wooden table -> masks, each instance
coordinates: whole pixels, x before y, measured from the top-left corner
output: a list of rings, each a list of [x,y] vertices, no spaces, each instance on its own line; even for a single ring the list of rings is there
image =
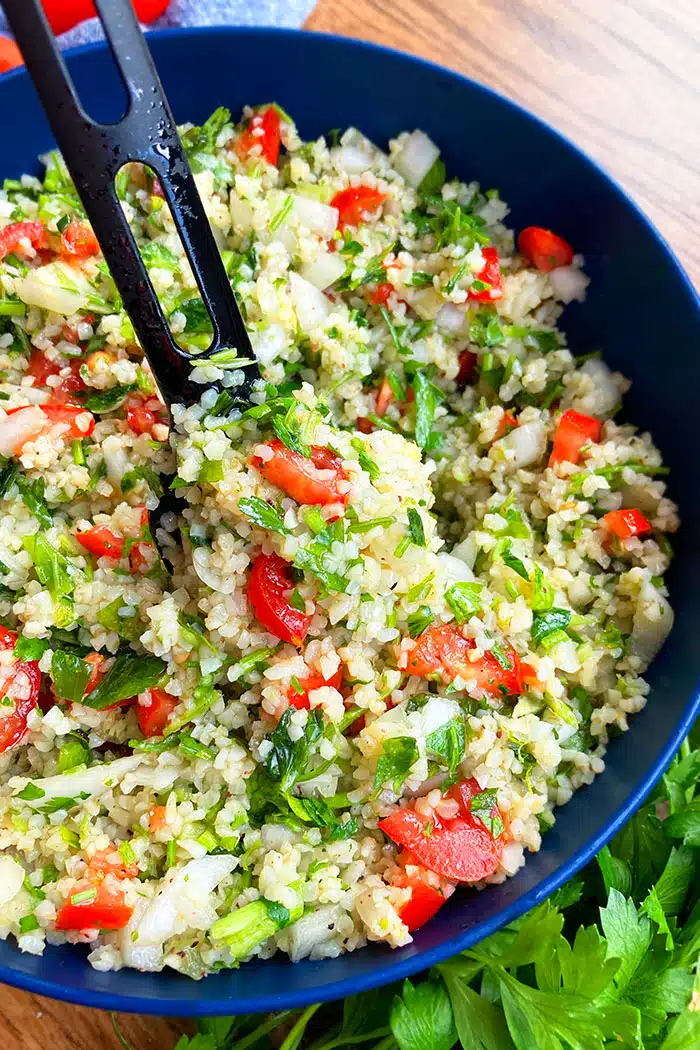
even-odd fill
[[[428,57],[488,83],[551,122],[602,163],[622,183],[658,225],[700,288],[700,8],[696,0],[367,0],[321,0],[306,24],[311,29],[365,38]],[[85,1050],[118,1047],[107,1014],[53,1002],[5,987],[2,996],[4,1050]],[[121,1017],[122,1030],[135,1050],[171,1050],[188,1023],[145,1018]]]

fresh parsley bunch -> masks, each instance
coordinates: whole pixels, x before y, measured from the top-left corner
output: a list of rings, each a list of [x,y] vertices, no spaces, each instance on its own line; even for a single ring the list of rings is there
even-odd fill
[[[196,1036],[182,1036],[175,1050],[337,1050],[360,1046],[372,1050],[603,1050],[700,1050],[700,727],[699,723],[648,801],[584,872],[523,918],[413,981],[364,993],[345,1002],[313,1005],[303,1010],[198,1020]]]

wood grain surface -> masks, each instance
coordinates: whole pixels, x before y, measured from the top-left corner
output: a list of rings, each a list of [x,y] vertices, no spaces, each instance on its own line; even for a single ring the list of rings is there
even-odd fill
[[[308,28],[364,38],[428,57],[495,87],[555,125],[604,165],[622,183],[660,228],[700,288],[700,3],[696,0],[350,0],[321,0],[308,22]],[[0,1026],[4,1050],[115,1050],[119,1046],[107,1014],[47,1000],[5,987],[1,992]],[[191,1029],[186,1021],[120,1016],[120,1028],[135,1050],[171,1050],[180,1034]]]

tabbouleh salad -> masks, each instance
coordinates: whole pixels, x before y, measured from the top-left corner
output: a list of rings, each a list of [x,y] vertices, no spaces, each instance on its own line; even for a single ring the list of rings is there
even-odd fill
[[[200,193],[249,330],[262,378],[250,404],[236,398],[244,374],[234,348],[194,367],[203,395],[196,406],[164,406],[60,156],[48,156],[44,178],[6,179],[0,199],[0,931],[32,954],[62,942],[88,944],[90,963],[99,970],[173,968],[193,978],[283,950],[293,959],[333,957],[374,941],[403,946],[460,885],[499,883],[519,869],[575,790],[603,771],[606,744],[646,702],[645,672],[673,622],[664,583],[677,511],[664,494],[664,469],[652,439],[616,417],[628,382],[592,352],[576,358],[557,324],[563,305],[586,294],[582,260],[562,237],[535,225],[513,235],[498,191],[447,179],[438,149],[422,131],[400,134],[383,152],[354,128],[304,143],[288,115],[274,104],[246,110],[238,125],[222,107],[202,126],[181,131]],[[134,163],[119,173],[118,192],[177,340],[193,353],[207,349],[212,330],[156,178]],[[166,483],[175,486],[187,509],[162,515],[155,538],[148,524]]]

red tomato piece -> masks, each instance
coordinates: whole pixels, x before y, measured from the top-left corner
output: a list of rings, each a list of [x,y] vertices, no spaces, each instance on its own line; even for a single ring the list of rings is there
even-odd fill
[[[375,414],[381,418],[385,415],[389,407],[395,399],[392,389],[386,377],[384,377],[376,397]]]
[[[150,812],[149,825],[150,832],[156,832],[163,829],[166,825],[166,807],[161,805],[153,806]]]
[[[149,543],[137,543],[129,550],[129,560],[132,573],[146,571],[153,566],[153,560],[149,555],[153,552],[153,546]]]
[[[441,892],[418,878],[409,884],[411,891],[411,897],[402,907],[398,913],[402,921],[408,928],[409,932],[413,932],[422,926],[432,918],[447,899]]]
[[[74,395],[85,389],[85,384],[80,374],[81,361],[77,358],[69,362],[70,374],[62,378],[60,385],[50,387],[53,401],[64,403],[76,400]],[[59,374],[66,366],[50,360],[41,351],[33,350],[30,357],[29,366],[26,374],[34,378],[34,386],[46,386],[48,378]]]
[[[76,539],[87,551],[96,557],[107,557],[111,559],[118,560],[122,558],[125,540],[114,533],[104,524],[76,534]]]
[[[494,873],[499,866],[507,836],[505,831],[495,839],[481,820],[472,814],[470,806],[472,797],[481,792],[477,780],[471,779],[454,786],[445,796],[459,802],[459,813],[453,818],[435,818],[431,821],[420,815],[411,807],[402,808],[380,821],[378,826],[395,843],[409,849],[421,864],[445,878],[466,882],[476,882]],[[491,814],[500,816],[498,809],[494,807]]]
[[[320,674],[312,674],[305,678],[300,680],[299,684],[303,692],[299,692],[292,686],[288,692],[288,696],[289,704],[297,709],[310,709],[310,704],[309,693],[315,690],[327,686],[340,689],[343,676],[341,667],[330,679],[326,679]]]
[[[135,878],[139,871],[138,864],[125,864],[117,848],[107,849],[97,851],[87,864],[91,875],[103,876],[110,874],[119,879]]]
[[[0,74],[24,64],[24,60],[18,46],[14,40],[5,36],[0,36]]]
[[[515,416],[510,411],[505,411],[497,429],[494,440],[497,440],[501,438],[511,431],[519,426],[519,424]]]
[[[130,428],[135,434],[150,434],[154,426],[162,421],[162,406],[158,399],[153,397],[144,398],[136,396],[127,398],[127,421]]]
[[[82,22],[96,16],[96,10],[93,0],[42,0],[42,5],[50,25],[55,34],[62,34]],[[133,6],[140,22],[148,24],[161,16],[169,6],[170,0],[132,0]]]
[[[468,349],[463,349],[459,355],[459,370],[455,381],[460,388],[465,386],[467,383],[471,383],[475,376],[476,370],[476,366],[478,359],[477,355]]]
[[[0,229],[0,262],[9,254],[17,252],[24,253],[27,241],[35,251],[47,247],[47,235],[44,225],[37,221],[16,222]]]
[[[362,185],[363,186],[349,187],[337,193],[330,202],[330,206],[338,209],[338,229],[342,230],[346,225],[357,226],[367,220],[369,216],[377,211],[388,195],[374,188]]]
[[[258,621],[273,635],[298,647],[302,644],[310,625],[311,617],[291,606],[286,596],[293,587],[290,565],[277,554],[266,555],[261,553],[254,562],[250,574],[247,595]]]
[[[79,259],[84,259],[95,255],[100,252],[99,244],[95,235],[90,226],[83,222],[72,221],[61,234],[61,253],[65,255]]]
[[[95,652],[91,652],[84,657],[85,662],[89,663],[92,669],[91,674],[86,686],[84,695],[87,695],[95,689],[104,675],[102,668],[106,658],[101,653]]]
[[[240,135],[235,146],[236,151],[240,157],[245,158],[256,146],[260,145],[262,149],[262,155],[269,164],[276,165],[278,161],[280,149],[280,116],[277,110],[272,106],[268,106],[254,114],[249,123],[248,127]]]
[[[145,737],[162,736],[173,712],[180,703],[179,699],[169,694],[164,690],[159,688],[150,688],[148,692],[148,704],[138,703],[136,709],[137,719],[142,732]]]
[[[489,286],[481,289],[470,288],[468,295],[469,301],[490,302],[503,298],[502,278],[498,253],[496,248],[492,246],[486,246],[481,249],[484,262],[482,269],[475,275],[477,280]]]
[[[560,418],[554,435],[552,452],[550,456],[549,465],[551,466],[562,461],[570,462],[576,465],[580,460],[582,447],[589,442],[599,442],[601,433],[602,425],[600,420],[573,410],[567,410]]]
[[[55,929],[64,931],[89,929],[116,930],[124,928],[128,923],[135,909],[126,905],[124,893],[121,889],[112,888],[103,880],[96,882],[87,881],[77,884],[72,894],[59,911],[55,923]],[[94,889],[96,894],[89,899],[75,904],[71,899],[79,894]]]
[[[368,295],[369,302],[375,305],[382,305],[386,304],[390,296],[394,292],[394,287],[388,282],[381,282]]]
[[[629,509],[621,509],[609,512],[603,516],[602,521],[607,528],[615,535],[621,539],[625,539],[635,536],[647,534],[652,531],[652,526],[642,512],[634,507]]]
[[[471,661],[468,654],[477,647],[474,639],[464,637],[457,625],[449,624],[428,629],[422,634],[413,650],[408,655],[407,673],[423,677],[438,674],[446,681],[453,681],[457,676],[495,696],[522,693],[522,673],[518,655],[508,643],[502,643],[503,662],[510,666],[503,666],[492,652],[488,651],[478,661]]]
[[[61,436],[68,439],[75,439],[89,436],[94,431],[95,423],[94,417],[83,407],[60,402],[50,402],[40,406],[52,425],[59,424],[70,429]],[[83,420],[87,421],[85,428],[79,425]]]
[[[347,480],[340,458],[324,446],[312,446],[310,459],[289,448],[278,439],[274,439],[265,446],[274,454],[266,460],[255,454],[248,462],[269,481],[281,489],[300,504],[326,505],[339,502],[345,504],[348,499],[348,493],[339,491],[339,483]]]
[[[373,425],[371,421],[368,417],[361,416],[356,419],[357,428],[361,433],[368,434],[373,431]]]
[[[570,245],[562,238],[550,230],[535,226],[531,226],[524,229],[520,234],[518,240],[519,252],[540,271],[547,272],[562,266],[568,266],[573,260],[574,252]]]
[[[12,699],[12,706],[0,703],[0,754],[21,742],[26,733],[28,716],[37,704],[41,687],[41,674],[37,661],[23,661],[15,660],[9,664],[3,664],[0,673],[0,700]],[[14,650],[18,636],[15,632],[0,626],[0,651]]]

